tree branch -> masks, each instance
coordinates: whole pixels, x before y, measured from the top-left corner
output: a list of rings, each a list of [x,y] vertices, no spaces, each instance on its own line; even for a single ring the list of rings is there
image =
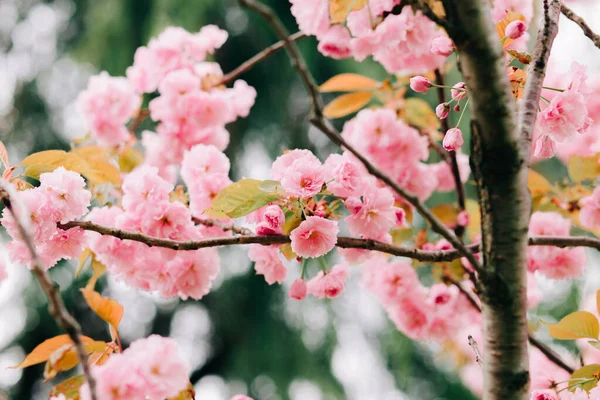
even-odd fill
[[[289,36],[289,40],[281,40],[266,48],[252,57],[230,72],[223,76],[218,85],[225,85],[236,79],[240,75],[248,71],[255,65],[285,47],[287,43],[299,40],[308,37],[301,32],[297,32]]]
[[[591,40],[596,47],[600,48],[600,35],[595,34],[587,24],[584,19],[576,14],[569,8],[562,3],[561,8],[562,14],[572,21],[578,25],[586,36],[591,39]]]
[[[558,32],[558,22],[560,14],[560,3],[554,0],[551,5],[546,0],[544,3],[544,22],[539,30],[534,49],[532,53],[532,60],[529,66],[527,74],[527,81],[525,85],[523,97],[517,120],[517,125],[525,155],[527,160],[529,160],[533,132],[538,112],[541,92],[544,79],[546,72],[547,63],[550,55],[553,42]]]
[[[24,217],[30,212],[20,203],[15,203],[18,199],[18,194],[11,184],[4,180],[0,180],[0,187],[2,202],[5,207],[10,211],[17,225],[20,234],[25,244],[31,255],[32,261],[32,271],[37,278],[48,300],[49,313],[61,328],[65,330],[74,344],[79,359],[82,366],[84,376],[88,383],[90,390],[92,400],[97,400],[95,380],[88,365],[86,353],[82,339],[82,333],[80,325],[67,310],[60,293],[59,287],[51,279],[47,271],[43,266],[35,247],[28,218]]]
[[[423,2],[420,0],[410,0],[406,2],[415,9],[420,11],[433,22],[442,27],[445,28],[447,27],[447,21],[437,15],[431,8],[427,2]]]
[[[258,12],[273,28],[280,39],[286,41],[288,53],[292,64],[302,79],[310,97],[312,114],[311,119],[312,124],[320,130],[332,141],[352,153],[365,166],[369,173],[385,183],[417,209],[420,214],[431,224],[432,229],[447,240],[466,257],[476,271],[481,269],[478,261],[454,233],[449,230],[417,197],[409,193],[376,167],[351,145],[345,141],[337,131],[324,116],[320,95],[314,80],[306,64],[302,55],[295,44],[289,41],[289,34],[273,10],[263,4],[258,3],[253,0],[238,0],[244,5]]]
[[[137,129],[146,118],[150,115],[150,111],[147,109],[141,109],[136,117],[131,123],[128,128],[129,131],[131,135],[135,135],[135,133]]]
[[[250,229],[238,226],[232,223],[230,224],[224,224],[217,220],[207,219],[203,219],[192,217],[192,222],[199,224],[209,227],[217,227],[225,231],[230,231],[236,234],[241,235],[251,235],[254,233]]]

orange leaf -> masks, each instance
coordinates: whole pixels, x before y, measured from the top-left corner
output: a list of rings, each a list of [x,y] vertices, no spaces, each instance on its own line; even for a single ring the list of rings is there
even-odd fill
[[[58,372],[65,371],[73,368],[80,362],[75,345],[73,344],[67,344],[62,346],[53,353],[48,360],[45,366],[44,373],[44,377],[47,381],[55,377]],[[85,355],[100,351],[105,351],[106,343],[102,341],[91,341],[84,344]]]
[[[5,168],[8,169],[10,165],[9,163],[8,152],[3,142],[1,140],[0,143],[0,160]]]
[[[319,87],[320,92],[324,93],[329,92],[341,92],[362,91],[378,89],[381,85],[381,83],[375,80],[359,74],[349,73],[343,73],[333,77],[328,80]]]
[[[329,0],[329,10],[330,22],[333,24],[341,23],[345,21],[347,16],[351,11],[360,10],[367,4],[367,0]]]
[[[357,92],[353,93],[349,93],[338,97],[328,104],[323,110],[324,114],[328,118],[339,118],[358,111],[366,105],[368,104],[372,97],[372,93],[368,92]]]
[[[77,375],[66,380],[55,386],[50,392],[50,396],[59,397],[62,393],[68,400],[76,400],[80,399],[79,392],[80,387],[86,382],[85,375]]]
[[[67,334],[63,334],[46,340],[34,348],[32,352],[28,354],[22,362],[10,368],[22,368],[41,363],[47,361],[55,351],[66,345],[73,345],[73,343]],[[93,339],[82,335],[82,340],[84,343],[93,342]]]
[[[104,297],[90,288],[83,288],[81,291],[88,305],[98,316],[111,325],[115,330],[118,326],[124,313],[123,306],[116,301]]]

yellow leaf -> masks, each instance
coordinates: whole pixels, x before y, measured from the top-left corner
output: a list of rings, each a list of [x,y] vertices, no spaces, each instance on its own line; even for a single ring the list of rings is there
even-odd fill
[[[577,311],[566,316],[557,323],[555,324],[549,324],[542,321],[544,324],[548,326],[550,335],[554,338],[564,340],[585,338],[594,339],[598,339],[600,329],[598,319],[592,313],[585,311]]]
[[[116,329],[120,322],[123,315],[123,306],[114,300],[106,298],[101,295],[90,288],[83,288],[81,291],[88,305],[97,315]]]
[[[88,164],[91,170],[86,177],[94,183],[111,183],[115,185],[120,185],[120,169],[111,161],[111,157],[107,154],[107,150],[98,146],[88,146],[86,147],[80,147],[72,150],[72,153],[81,156]]]
[[[270,203],[277,201],[281,192],[275,191],[265,191],[270,188],[261,189],[262,181],[251,179],[243,179],[224,188],[213,200],[209,209],[205,210],[205,214],[214,218],[236,218],[244,216]]]
[[[351,73],[342,73],[331,78],[321,85],[319,89],[321,93],[334,92],[343,92],[362,91],[377,90],[381,85],[381,83],[375,80],[359,74]]]
[[[291,245],[292,244],[288,243],[283,245],[280,248],[280,250],[286,259],[289,261],[295,260],[298,256],[291,248]]]
[[[410,240],[413,236],[414,232],[412,228],[404,228],[400,229],[393,229],[390,233],[392,237],[392,243],[395,245],[400,245],[405,242]]]
[[[79,390],[82,385],[86,382],[85,375],[78,375],[68,379],[64,381],[52,388],[50,392],[50,396],[58,397],[62,394],[69,400],[80,400]]]
[[[600,364],[589,364],[575,371],[571,376],[568,385],[571,388],[568,390],[574,391],[578,387],[589,392],[592,388],[596,387],[598,383],[598,379],[600,371]]]
[[[435,112],[427,102],[420,98],[413,97],[405,100],[404,109],[401,114],[401,117],[410,125],[423,129],[429,128],[430,129],[438,129],[440,122],[439,118],[436,116]]]
[[[464,280],[466,271],[460,259],[457,259],[450,262],[441,262],[433,264],[432,272],[432,276],[434,280],[439,281],[443,281],[443,277],[451,277],[455,281],[461,282],[460,281]]]
[[[95,285],[97,281],[106,271],[106,266],[102,263],[96,259],[95,254],[92,255],[92,260],[90,265],[93,273],[92,276],[86,285],[86,288],[93,289],[94,289]]]
[[[119,166],[121,171],[125,173],[129,173],[139,165],[141,165],[144,161],[144,155],[134,147],[130,146],[119,152],[118,161]]]
[[[457,217],[460,211],[457,206],[449,204],[442,204],[435,207],[431,210],[445,225],[451,227],[455,226],[457,221]]]
[[[595,156],[587,157],[576,155],[572,155],[569,159],[567,163],[568,172],[569,176],[573,182],[580,182],[586,180],[595,180],[600,174],[600,166],[598,153]]]
[[[341,23],[345,21],[347,16],[351,11],[360,10],[367,4],[367,0],[329,0],[329,12],[330,22],[333,24]]]
[[[189,383],[187,388],[181,392],[178,396],[169,398],[168,400],[191,400],[195,398],[195,391],[193,385]]]
[[[93,254],[93,253],[89,248],[85,248],[81,255],[80,255],[77,268],[75,272],[75,276],[76,278],[79,276],[83,269],[87,261]]]
[[[553,187],[551,183],[543,176],[539,173],[533,170],[529,170],[528,179],[528,187],[530,191],[532,198],[538,198],[536,197],[547,195],[553,191]]]
[[[47,361],[54,352],[65,345],[73,345],[73,343],[67,334],[63,334],[46,340],[34,348],[26,357],[22,362],[10,368],[23,368]],[[94,341],[90,337],[82,336],[82,341],[85,343]]]
[[[600,290],[598,290],[596,296],[596,304],[598,313],[600,316]]]
[[[467,231],[471,239],[472,239],[480,234],[481,226],[481,217],[479,205],[477,201],[470,199],[466,199],[466,210],[469,215],[469,223],[467,227]]]
[[[65,344],[54,352],[52,354],[46,363],[44,371],[44,377],[46,381],[50,380],[56,376],[58,372],[69,370],[76,366],[80,362],[75,345],[71,343],[72,344]],[[102,341],[93,341],[84,343],[84,350],[86,355],[99,351],[103,351],[106,346],[106,343]]]
[[[324,108],[323,112],[326,117],[331,119],[340,118],[358,111],[368,104],[372,97],[372,92],[355,92],[342,95],[332,101]]]

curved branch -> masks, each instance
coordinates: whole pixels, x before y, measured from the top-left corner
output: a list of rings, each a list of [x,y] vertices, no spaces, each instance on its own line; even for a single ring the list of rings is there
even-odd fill
[[[37,278],[48,300],[48,306],[50,314],[60,327],[65,330],[74,344],[76,352],[82,366],[84,376],[89,386],[92,400],[97,400],[96,387],[95,380],[88,365],[86,353],[82,339],[82,331],[80,325],[68,311],[60,294],[60,289],[52,280],[43,265],[36,250],[34,241],[28,219],[22,216],[28,215],[28,210],[20,203],[14,203],[18,198],[18,194],[11,184],[3,180],[0,180],[0,187],[2,202],[5,207],[10,211],[17,225],[21,237],[30,253],[32,260],[32,271]],[[16,207],[19,211],[14,211]]]
[[[572,21],[578,25],[586,36],[591,39],[591,40],[596,47],[600,48],[600,35],[594,33],[590,27],[587,24],[584,19],[576,14],[569,8],[562,3],[561,8],[562,14]]]
[[[255,65],[285,47],[287,43],[299,40],[308,37],[301,32],[297,32],[289,36],[289,40],[281,40],[266,48],[249,59],[230,72],[223,76],[218,85],[224,85],[229,83],[235,79],[240,75],[248,71]]]

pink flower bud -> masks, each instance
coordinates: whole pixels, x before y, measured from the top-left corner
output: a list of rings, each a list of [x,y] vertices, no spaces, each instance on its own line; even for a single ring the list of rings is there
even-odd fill
[[[520,20],[516,20],[511,22],[507,25],[507,26],[505,30],[505,36],[511,39],[517,39],[519,38],[526,32],[527,28],[526,24],[522,21]]]
[[[536,157],[543,158],[547,159],[553,157],[555,153],[555,145],[552,139],[551,140],[548,136],[544,136],[537,139],[535,146],[534,154]]]
[[[447,131],[443,140],[443,147],[448,151],[455,151],[459,149],[463,145],[464,141],[461,130],[457,128],[452,128]]]
[[[456,104],[453,109],[455,110],[453,111],[460,112],[461,109],[460,104]]]
[[[270,225],[265,222],[261,222],[256,226],[255,231],[257,235],[271,235],[280,234],[282,233],[281,229],[273,229]]]
[[[282,227],[285,221],[285,216],[282,209],[276,205],[271,205],[266,208],[264,215],[264,221],[271,229],[276,230]]]
[[[453,86],[453,88],[451,91],[451,95],[454,100],[459,101],[466,97],[467,95],[466,91],[464,91],[465,88],[466,90],[466,84],[463,82],[459,82]],[[463,89],[463,90],[459,90],[459,89]]]
[[[343,292],[345,286],[343,281],[338,277],[330,273],[325,275],[323,279],[324,291],[325,296],[330,299],[336,297]]]
[[[306,282],[302,279],[296,279],[292,284],[289,291],[289,297],[292,299],[298,300],[302,300],[306,297],[307,291],[307,286]]]
[[[436,107],[435,111],[438,118],[443,119],[447,118],[449,114],[449,111],[450,107],[448,103],[441,103]]]
[[[462,211],[458,214],[457,219],[457,223],[459,226],[466,227],[469,223],[469,216],[467,212],[466,211]]]
[[[432,40],[430,49],[431,53],[442,56],[446,57],[453,53],[455,49],[455,47],[451,39],[444,35],[440,35]]]
[[[411,89],[417,92],[423,93],[428,91],[432,86],[431,82],[426,78],[422,76],[416,76],[410,79],[410,85]]]
[[[396,212],[397,225],[404,226],[406,225],[406,211],[402,208],[398,208]]]

